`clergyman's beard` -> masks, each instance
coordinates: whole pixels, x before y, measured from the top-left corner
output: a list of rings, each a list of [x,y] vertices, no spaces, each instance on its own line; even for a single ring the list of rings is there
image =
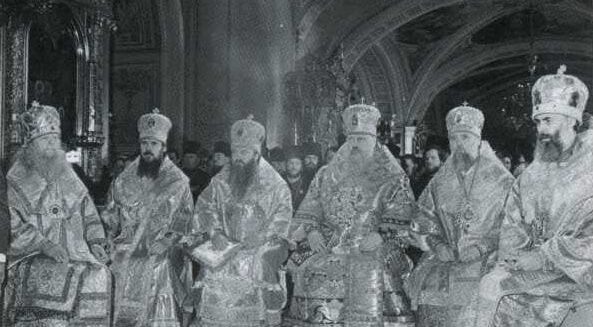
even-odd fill
[[[152,160],[146,160],[142,154],[140,158],[137,171],[137,175],[142,178],[142,177],[146,177],[153,180],[157,178],[163,161],[163,155],[153,156]]]
[[[455,164],[457,168],[462,170],[465,171],[469,170],[474,163],[475,159],[471,157],[468,153],[461,151],[457,152],[456,152],[454,156],[455,160]]]
[[[367,159],[368,158],[365,158],[363,153],[360,149],[356,147],[352,147],[350,151],[349,160],[351,164],[353,171],[357,171],[362,170],[366,163]]]
[[[238,161],[231,163],[229,180],[233,196],[238,199],[242,199],[245,195],[249,187],[253,182],[257,173],[258,159],[253,159],[248,162],[244,164]]]
[[[65,174],[68,169],[71,169],[71,164],[66,161],[65,155],[65,151],[61,149],[57,149],[50,153],[41,152],[31,147],[27,147],[23,151],[24,164],[27,168],[35,171],[47,181],[55,181],[64,174]]]
[[[558,131],[554,135],[542,134],[538,135],[538,139],[536,147],[536,152],[539,156],[540,160],[544,162],[551,162],[558,161],[562,155],[563,149],[562,145],[560,141],[560,137]],[[544,139],[549,139],[545,142]]]
[[[292,173],[288,170],[286,174],[287,177],[293,179],[297,179],[301,177],[302,173],[301,171],[295,172],[297,173]]]

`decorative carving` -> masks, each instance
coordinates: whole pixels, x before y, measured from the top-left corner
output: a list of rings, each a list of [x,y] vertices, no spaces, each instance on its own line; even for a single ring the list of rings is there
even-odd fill
[[[294,138],[294,144],[303,143],[309,141],[314,141],[321,144],[324,149],[336,145],[338,141],[338,136],[341,130],[341,111],[349,104],[352,93],[353,77],[347,74],[343,68],[340,56],[334,56],[325,61],[311,56],[306,60],[304,68],[298,71],[287,74],[285,78],[285,103],[292,115]]]
[[[153,9],[158,7],[152,1],[130,0],[120,0],[115,2],[114,8],[118,23],[118,29],[115,35],[115,42],[118,48],[127,49],[155,49],[159,47],[160,37],[157,27],[159,26],[158,15]]]
[[[101,122],[103,110],[108,110],[104,100],[105,89],[109,84],[106,67],[108,63],[108,51],[105,47],[109,42],[109,31],[115,29],[110,0],[6,0],[0,10],[0,14],[10,18],[6,30],[7,39],[6,50],[6,93],[3,117],[11,117],[10,127],[11,143],[7,153],[3,153],[4,157],[11,155],[18,149],[18,131],[14,125],[15,117],[27,107],[28,73],[28,32],[33,21],[46,21],[51,28],[52,22],[47,17],[59,6],[68,8],[71,16],[70,21],[73,27],[70,31],[76,42],[77,72],[76,106],[77,113],[76,136],[73,142],[82,147],[82,165],[89,177],[98,180],[102,161],[100,148],[104,141],[103,128]]]

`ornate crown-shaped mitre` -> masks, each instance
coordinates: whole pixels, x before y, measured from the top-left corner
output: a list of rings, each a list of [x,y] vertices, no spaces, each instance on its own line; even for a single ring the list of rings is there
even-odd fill
[[[537,80],[532,89],[532,96],[533,110],[532,117],[542,114],[560,114],[574,118],[581,122],[582,117],[589,94],[587,87],[581,80],[574,76],[564,74],[566,70],[566,65],[561,65],[556,74],[543,76]]]
[[[147,138],[154,138],[164,143],[168,142],[167,141],[168,133],[172,126],[170,119],[163,115],[159,113],[159,109],[155,108],[152,113],[142,115],[138,121],[138,130],[140,139]]]
[[[245,119],[236,121],[231,128],[231,149],[248,147],[253,149],[260,153],[261,151],[261,146],[265,138],[265,130],[264,126],[254,120],[252,115],[250,115]]]
[[[342,118],[344,123],[344,127],[347,135],[356,134],[363,134],[375,136],[377,135],[377,124],[381,116],[380,112],[376,107],[365,104],[355,104],[346,108],[342,114]]]
[[[469,106],[466,102],[461,106],[456,107],[449,111],[446,117],[446,124],[449,135],[450,134],[458,132],[469,132],[481,137],[481,133],[485,119],[483,113],[479,109]]]
[[[19,123],[21,130],[23,139],[26,144],[41,136],[49,134],[61,134],[60,123],[60,116],[55,107],[40,104],[36,101],[34,101],[29,109],[22,113],[19,117]]]

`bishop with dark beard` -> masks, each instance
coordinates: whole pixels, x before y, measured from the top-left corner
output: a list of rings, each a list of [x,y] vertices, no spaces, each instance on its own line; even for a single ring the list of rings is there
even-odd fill
[[[199,279],[194,287],[200,290],[201,297],[197,309],[197,326],[208,327],[230,326],[245,327],[276,326],[280,324],[280,314],[286,300],[284,279],[279,270],[281,264],[286,260],[288,243],[286,239],[292,214],[290,191],[286,183],[268,162],[261,157],[261,148],[266,133],[263,126],[251,119],[237,121],[231,128],[231,147],[232,157],[231,166],[227,165],[212,179],[210,184],[197,199],[194,218],[199,221],[199,231],[206,233],[215,250],[223,250],[230,244],[240,244],[240,250],[231,254],[220,266],[214,267],[202,261],[203,270]]]
[[[190,232],[193,203],[188,178],[165,154],[168,133],[172,125],[169,118],[156,112],[144,115],[137,121],[140,141],[140,156],[119,175],[112,185],[103,218],[109,229],[112,251],[112,269],[116,280],[114,326],[181,327],[182,317],[188,318],[188,314],[182,308],[191,284],[184,284],[191,275],[191,262],[184,259],[178,244],[179,240]]]
[[[111,274],[105,265],[107,261],[105,233],[99,216],[86,188],[66,161],[60,138],[60,116],[55,108],[34,103],[32,107],[20,116],[21,130],[24,134],[24,144],[7,176],[11,227],[11,237],[5,308],[4,325],[22,327],[85,326],[109,326],[111,307]]]
[[[591,149],[591,139],[578,134],[575,127],[581,124],[589,92],[586,85],[577,77],[564,74],[566,67],[562,65],[556,74],[543,76],[535,83],[532,90],[533,118],[537,129],[538,139],[534,160],[517,179],[507,200],[501,229],[498,265],[481,280],[478,314],[474,327],[483,326],[501,327],[590,326],[593,312],[593,155]]]

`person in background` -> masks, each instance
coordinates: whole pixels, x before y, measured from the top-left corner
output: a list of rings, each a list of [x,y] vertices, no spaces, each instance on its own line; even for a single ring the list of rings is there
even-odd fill
[[[526,155],[520,154],[519,155],[517,158],[517,163],[513,171],[513,175],[517,178],[520,176],[523,171],[527,168],[528,164],[528,163],[525,156]]]
[[[435,174],[437,173],[441,166],[446,160],[448,156],[448,153],[438,145],[432,145],[426,149],[424,153],[424,170],[417,180],[416,185],[414,192],[416,198],[418,198]]]
[[[303,157],[301,148],[297,146],[292,146],[285,151],[286,159],[286,173],[284,177],[290,189],[292,198],[293,211],[297,210],[307,191],[309,185],[303,176]]]
[[[284,175],[286,171],[286,160],[285,156],[284,151],[281,147],[275,147],[271,149],[270,148],[269,155],[270,163],[275,170],[281,175]]]
[[[505,152],[500,152],[498,155],[498,156],[506,169],[510,172],[512,172],[512,157],[509,153]]]
[[[202,152],[200,144],[194,141],[187,141],[185,144],[182,165],[182,170],[189,178],[191,191],[194,201],[210,182],[210,175],[200,168],[201,163],[200,154]]]
[[[303,171],[303,175],[308,184],[312,181],[321,166],[321,159],[322,161],[321,152],[321,147],[318,143],[309,142],[302,145],[303,155],[303,162],[304,166]]]
[[[177,150],[173,148],[170,148],[168,149],[166,154],[169,158],[177,167],[181,167],[181,159]]]
[[[213,160],[212,171],[211,176],[213,177],[221,171],[223,167],[230,163],[231,159],[231,149],[228,143],[221,141],[219,141],[214,144],[213,151]]]
[[[322,156],[321,155],[321,147],[318,143],[310,142],[302,145],[304,160],[304,167],[306,171],[311,172],[317,172],[321,165]]]

